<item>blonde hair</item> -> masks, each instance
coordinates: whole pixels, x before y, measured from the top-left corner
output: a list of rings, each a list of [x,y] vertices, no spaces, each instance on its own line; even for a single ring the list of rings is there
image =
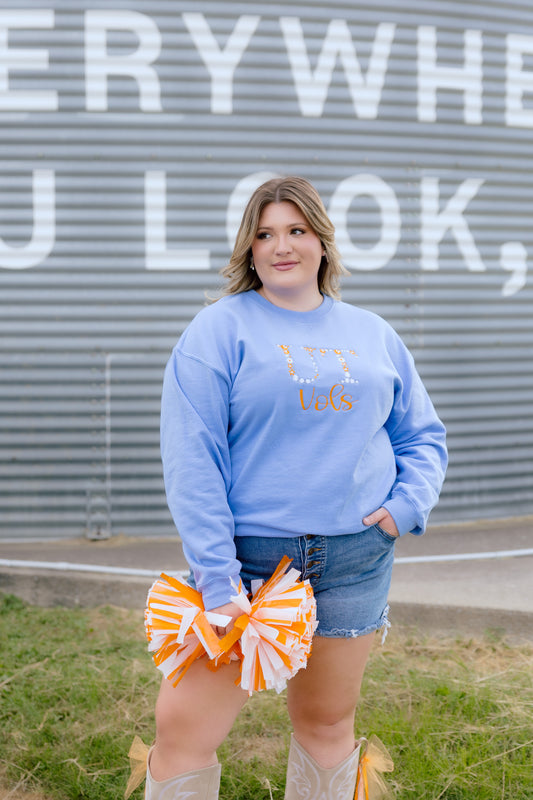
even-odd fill
[[[318,192],[308,181],[301,177],[291,176],[271,179],[259,186],[252,195],[245,209],[229,264],[221,270],[222,276],[228,279],[222,291],[226,295],[239,293],[260,288],[262,284],[255,270],[250,269],[252,253],[252,244],[256,235],[262,210],[270,203],[291,202],[300,210],[315,233],[320,239],[326,254],[322,258],[318,273],[318,288],[323,293],[339,299],[339,282],[340,276],[349,272],[343,267],[335,242],[334,229]]]

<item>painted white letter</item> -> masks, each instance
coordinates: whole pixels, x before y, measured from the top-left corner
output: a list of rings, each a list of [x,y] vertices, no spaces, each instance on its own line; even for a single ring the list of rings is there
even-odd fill
[[[146,269],[151,270],[201,270],[210,268],[210,251],[206,249],[187,250],[182,248],[171,250],[167,249],[166,240],[166,175],[164,171],[155,170],[145,172],[145,247]]]
[[[145,112],[162,112],[159,80],[156,70],[150,65],[158,58],[161,48],[161,34],[152,19],[142,13],[130,10],[86,10],[85,15],[86,101],[87,111],[104,111],[108,110],[107,87],[107,79],[109,75],[126,75],[138,81],[141,110]],[[135,51],[120,55],[107,53],[107,30],[132,30],[139,39],[139,46]]]
[[[378,176],[370,174],[359,174],[346,179],[340,183],[331,199],[329,207],[329,215],[336,229],[336,240],[346,266],[361,270],[376,270],[386,265],[394,256],[400,239],[401,221],[399,204],[393,189]],[[351,239],[348,231],[347,218],[350,205],[354,198],[362,195],[372,197],[379,206],[381,217],[381,225],[380,238],[372,248],[357,247]]]
[[[478,30],[464,30],[464,67],[437,66],[436,28],[432,26],[418,26],[418,119],[422,122],[436,122],[437,88],[457,90],[464,93],[464,121],[468,124],[482,124],[482,32]]]
[[[523,127],[533,127],[533,108],[524,108],[523,97],[526,92],[533,96],[533,70],[523,71],[523,54],[533,55],[533,36],[528,36],[510,33],[507,37],[506,91],[506,124],[510,126]]]
[[[448,201],[444,209],[439,212],[439,179],[435,177],[424,177],[421,183],[421,265],[423,270],[434,271],[438,270],[438,246],[449,229],[452,232],[462,255],[470,271],[478,272],[486,270],[467,223],[462,215],[470,201],[484,182],[483,180],[471,178],[464,181],[455,193]]]
[[[356,113],[361,119],[376,119],[395,28],[393,23],[382,23],[378,25],[366,76],[363,77],[352,38],[346,21],[341,19],[330,21],[315,70],[312,71],[300,21],[298,17],[281,17],[280,22],[290,63],[301,112],[303,116],[321,117],[338,55],[341,60]]]
[[[219,48],[218,44],[202,13],[191,12],[182,14],[183,20],[188,29],[210,75],[212,83],[211,92],[211,113],[216,114],[232,114],[232,83],[235,70],[259,23],[260,16],[244,15],[240,17],[223,50]]]
[[[0,111],[58,111],[58,97],[56,91],[48,90],[9,90],[9,70],[47,70],[49,63],[47,50],[27,49],[10,49],[8,45],[8,32],[9,28],[26,29],[49,29],[54,27],[54,10],[25,9],[21,10],[0,11]]]
[[[25,246],[8,246],[0,238],[0,266],[9,269],[26,269],[34,266],[45,260],[52,251],[55,241],[55,176],[53,170],[34,170],[32,183],[33,199],[33,231],[31,239]]]
[[[226,230],[228,243],[232,251],[240,225],[243,213],[248,202],[255,189],[268,180],[278,177],[276,173],[264,171],[251,174],[240,180],[232,192],[228,204],[226,218]]]

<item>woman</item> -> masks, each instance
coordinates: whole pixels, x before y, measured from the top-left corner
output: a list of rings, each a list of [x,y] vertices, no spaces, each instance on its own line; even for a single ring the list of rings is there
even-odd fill
[[[354,734],[354,716],[365,666],[376,630],[388,628],[387,606],[395,539],[408,531],[421,535],[440,491],[446,465],[445,433],[404,345],[391,327],[375,314],[338,301],[338,279],[344,271],[334,241],[334,230],[316,190],[303,178],[272,179],[257,189],[245,210],[230,263],[222,273],[228,279],[224,298],[200,311],[180,339],[167,366],[163,388],[161,440],[167,500],[183,542],[184,551],[206,608],[237,618],[242,611],[232,602],[232,581],[268,578],[284,554],[315,589],[318,623],[309,664],[288,682],[287,703],[293,728],[285,798],[353,799],[358,752]],[[152,800],[217,799],[220,776],[216,753],[248,695],[234,684],[239,670],[234,662],[213,673],[197,661],[176,688],[163,679],[156,709],[156,743],[150,755],[146,796]]]

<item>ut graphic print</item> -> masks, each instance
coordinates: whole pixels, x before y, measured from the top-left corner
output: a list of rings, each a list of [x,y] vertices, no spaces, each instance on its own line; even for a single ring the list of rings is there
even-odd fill
[[[284,355],[290,379],[299,386],[299,403],[303,411],[323,411],[327,409],[337,412],[347,412],[352,410],[357,400],[354,396],[355,385],[359,382],[353,374],[357,354],[353,349],[320,347],[289,344],[278,344],[277,346]]]

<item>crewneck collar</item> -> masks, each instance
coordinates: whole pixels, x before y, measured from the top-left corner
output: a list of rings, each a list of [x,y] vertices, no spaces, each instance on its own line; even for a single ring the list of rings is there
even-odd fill
[[[262,308],[288,320],[305,323],[314,321],[322,317],[330,311],[335,301],[328,295],[322,294],[323,299],[321,304],[316,308],[309,311],[297,311],[284,308],[276,305],[264,297],[255,290],[250,290],[248,293],[253,301],[259,304]]]

